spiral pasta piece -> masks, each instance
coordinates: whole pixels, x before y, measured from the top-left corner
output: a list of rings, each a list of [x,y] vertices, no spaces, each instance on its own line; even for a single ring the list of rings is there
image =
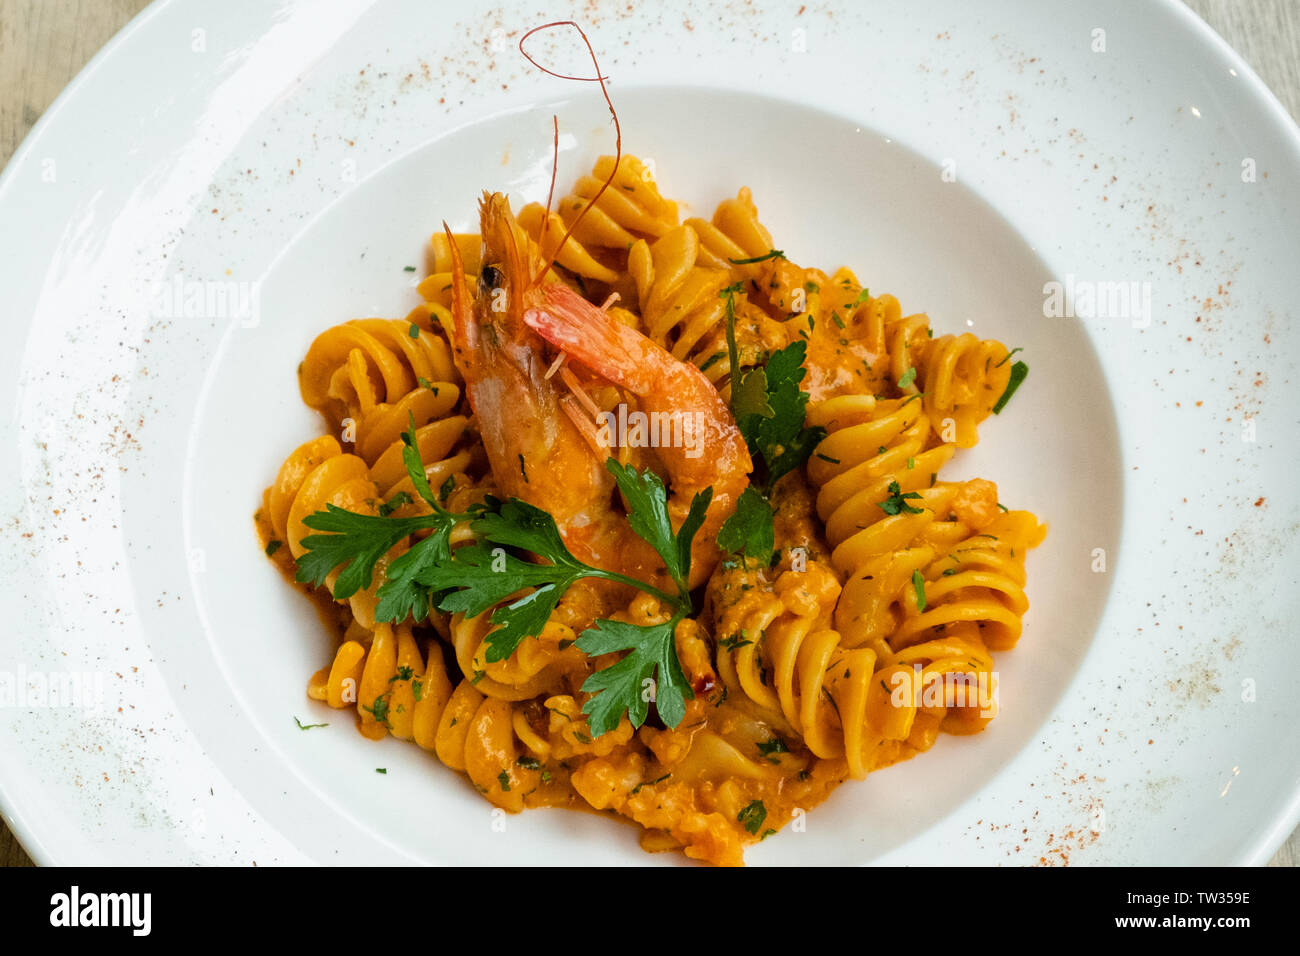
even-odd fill
[[[625,269],[627,249],[637,240],[660,237],[679,224],[676,204],[661,195],[650,167],[636,156],[622,155],[615,171],[614,156],[604,156],[598,159],[591,174],[579,178],[572,192],[560,198],[549,215],[540,203],[529,203],[519,210],[516,221],[543,261],[554,257],[557,264],[578,277],[613,285]],[[431,242],[433,271],[418,288],[427,302],[443,307],[449,306],[451,285],[450,245],[445,233],[434,233]],[[456,234],[453,238],[461,254],[468,278],[478,273],[479,265],[479,236],[471,234]],[[577,225],[561,249],[560,242],[576,221]],[[602,192],[601,187],[612,174],[610,186]]]
[[[331,505],[362,514],[375,514],[378,491],[364,458],[344,452],[337,439],[327,435],[309,441],[298,447],[283,463],[274,482],[264,493],[262,514],[272,539],[282,543],[294,560],[307,551],[301,540],[314,532],[304,524],[308,516]],[[371,625],[377,600],[376,593],[382,581],[382,570],[388,559],[376,563],[376,574],[370,585],[352,596],[348,603],[356,619]],[[326,579],[325,584],[331,591],[339,573],[336,569]]]
[[[748,187],[742,187],[734,199],[725,200],[719,204],[711,221],[697,218],[688,219],[686,223],[700,236],[702,264],[732,272],[736,277],[745,280],[756,279],[762,270],[762,263],[747,263],[740,261],[765,256],[773,250],[772,236],[759,220],[756,206]]]
[[[537,637],[524,640],[508,659],[494,662],[487,661],[487,637],[493,629],[490,619],[492,611],[488,610],[475,617],[467,618],[459,614],[453,616],[451,623],[451,640],[458,663],[463,673],[473,676],[476,688],[486,696],[512,701],[532,698],[556,686],[560,675],[566,670],[582,670],[585,665],[585,657],[572,646],[578,635],[566,625],[552,617]]]
[[[969,332],[958,336],[946,335],[934,339],[925,350],[917,380],[924,394],[924,408],[935,429],[962,448],[972,447],[978,442],[977,427],[991,412],[1008,385],[1011,370],[1008,351],[1002,343],[992,340],[982,340]]]
[[[810,561],[806,571],[781,573],[770,587],[753,587],[721,615],[719,626],[718,670],[727,686],[744,695],[765,711],[781,714],[787,734],[800,739],[812,754],[821,759],[843,758],[849,775],[859,779],[881,764],[899,759],[901,743],[911,731],[910,714],[888,706],[889,693],[875,677],[877,654],[872,648],[845,646],[830,620],[841,590],[831,569]]]
[[[461,381],[452,361],[450,349],[440,330],[434,331],[429,307],[419,307],[405,320],[381,319],[359,319],[334,326],[315,338],[299,370],[300,387],[305,404],[322,412],[333,427],[341,429],[346,420],[360,421],[378,406],[397,402],[425,383],[454,384]]]
[[[986,701],[992,690],[992,661],[988,651],[1010,649],[1018,640],[1028,603],[1023,590],[1025,553],[1040,542],[1045,531],[1030,512],[1005,510],[998,504],[996,487],[989,481],[939,482],[936,474],[953,452],[952,444],[935,444],[930,421],[914,398],[877,401],[873,396],[843,396],[810,407],[807,419],[828,431],[808,469],[810,481],[819,489],[817,505],[832,551],[832,562],[846,580],[835,610],[835,623],[845,646],[871,648],[888,685],[897,668],[919,668],[915,693],[901,694],[907,734],[913,747],[928,748],[940,724],[961,733],[979,729],[993,714]],[[954,677],[977,686],[981,695],[978,707],[961,706],[949,717]],[[923,684],[944,683],[947,704],[916,705]]]
[[[658,237],[679,224],[676,203],[663,197],[660,193],[651,168],[636,156],[622,155],[615,166],[614,156],[602,156],[596,161],[591,174],[580,178],[572,191],[557,202],[557,210],[567,228],[582,215],[572,237],[585,246],[626,251],[629,244],[641,237]],[[613,176],[607,189],[601,188]]]
[[[373,740],[390,734],[401,740],[413,740],[424,749],[433,749],[438,722],[451,694],[451,686],[440,651],[432,645],[426,655],[420,648],[410,626],[379,623],[371,630],[354,626],[336,652],[333,664],[312,677],[308,689],[309,696],[337,708],[355,704],[361,732]]]

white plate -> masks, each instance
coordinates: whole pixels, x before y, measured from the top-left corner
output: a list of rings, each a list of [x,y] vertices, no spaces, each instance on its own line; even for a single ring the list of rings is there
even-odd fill
[[[1289,319],[1299,298],[1300,133],[1241,61],[1185,10],[1171,4],[972,4],[952,2],[784,14],[737,3],[673,14],[654,4],[582,18],[611,76],[627,150],[655,160],[663,188],[701,214],[746,183],[779,244],[798,262],[851,266],[866,283],[930,314],[937,331],[970,329],[1026,348],[1030,379],[956,468],[998,481],[1002,499],[1039,512],[1052,531],[1029,561],[1031,610],[1020,647],[999,657],[1002,713],[985,735],[943,739],[929,755],[840,788],[807,824],[749,851],[750,862],[1231,863],[1264,861],[1296,823],[1300,756],[1288,733],[1300,714],[1285,678],[1297,669],[1297,418],[1286,401],[1298,359]],[[320,427],[297,397],[294,368],[317,331],[357,314],[404,315],[428,234],[444,219],[467,228],[480,188],[544,199],[553,110],[562,122],[561,185],[612,148],[611,128],[595,91],[538,74],[513,49],[523,21],[482,4],[249,2],[214,7],[176,0],[151,7],[93,62],[32,133],[0,181],[0,274],[11,308],[0,369],[17,387],[0,429],[5,458],[0,608],[9,624],[0,677],[86,672],[95,707],[0,707],[0,797],[8,820],[38,862],[673,862],[639,853],[632,829],[585,814],[528,812],[495,831],[489,807],[458,777],[410,745],[369,742],[304,698],[305,679],[328,652],[315,615],[259,555],[249,515],[285,453]],[[1137,305],[1120,319],[1044,317],[1045,284],[1137,283]],[[191,308],[159,301],[159,283],[186,293],[230,288],[252,298]],[[332,726],[302,734],[293,715]]]

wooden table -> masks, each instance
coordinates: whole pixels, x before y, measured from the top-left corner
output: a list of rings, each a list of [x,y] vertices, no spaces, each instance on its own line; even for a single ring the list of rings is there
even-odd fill
[[[146,6],[149,0],[0,0],[0,167],[6,162],[42,113],[84,65],[131,18]],[[1293,0],[1186,0],[1191,7],[1238,50],[1276,94],[1293,117],[1300,117],[1300,5]],[[0,866],[33,865],[7,828],[0,822]],[[1300,862],[1300,829],[1296,830],[1269,864],[1295,866]]]

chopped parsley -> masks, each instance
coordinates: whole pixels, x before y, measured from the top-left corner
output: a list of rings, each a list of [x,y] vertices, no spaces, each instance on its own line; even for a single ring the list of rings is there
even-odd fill
[[[668,779],[673,775],[670,773],[666,773],[660,777],[649,781],[644,781],[636,785],[630,792],[631,795],[636,795],[643,787],[653,786]]]
[[[768,741],[758,743],[757,746],[759,753],[773,763],[779,763],[779,759],[773,756],[774,754],[789,753],[789,749],[783,740],[778,737],[774,737]]]
[[[388,517],[392,512],[405,505],[412,503],[412,498],[406,491],[399,492],[386,502],[379,505],[378,512],[381,517]]]
[[[757,835],[766,819],[767,813],[764,803],[760,800],[754,800],[741,809],[737,816],[737,820],[743,824],[745,829],[752,835]]]
[[[1012,365],[1009,379],[1005,390],[992,409],[994,414],[999,414],[1026,378],[1029,370],[1027,364],[1021,361],[1017,361]]]
[[[733,264],[742,265],[753,264],[776,258],[784,258],[784,253],[780,250],[773,249],[766,253],[752,258],[732,259],[727,260]]]
[[[876,504],[888,515],[897,515],[901,513],[916,514],[922,513],[923,509],[906,504],[908,499],[919,499],[923,497],[917,492],[902,493],[898,481],[891,481],[888,487],[889,497],[883,501]]]
[[[745,637],[745,633],[743,630],[737,634],[719,640],[718,644],[722,649],[730,651],[755,643]]]
[[[993,367],[998,368],[1007,362],[1013,356],[1017,353],[1023,351],[1023,347],[1016,347],[1009,352],[1002,360]]]

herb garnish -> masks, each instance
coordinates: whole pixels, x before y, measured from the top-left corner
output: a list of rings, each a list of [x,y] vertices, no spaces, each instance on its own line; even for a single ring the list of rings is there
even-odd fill
[[[1005,390],[992,409],[994,414],[999,414],[1025,379],[1029,370],[1027,364],[1021,361],[1017,361],[1012,365],[1009,380]]]
[[[806,428],[804,424],[808,394],[798,387],[805,376],[806,341],[798,341],[770,355],[765,364],[741,372],[735,330],[735,295],[743,291],[743,283],[736,283],[718,293],[725,300],[726,332],[731,372],[731,409],[755,465],[750,485],[737,501],[737,508],[719,530],[718,545],[731,552],[770,565],[774,546],[773,509],[768,499],[780,478],[805,463],[827,432],[822,427]]]
[[[404,491],[400,491],[388,501],[381,504],[378,509],[378,514],[382,517],[386,517],[399,508],[412,502],[410,495]]]
[[[304,537],[306,552],[299,561],[299,580],[320,585],[335,568],[344,566],[334,584],[334,596],[341,600],[370,585],[375,564],[393,547],[417,530],[433,531],[387,567],[387,581],[379,588],[376,621],[423,620],[433,607],[474,617],[493,608],[485,658],[490,663],[508,658],[525,637],[539,635],[566,589],[580,578],[595,577],[630,585],[657,597],[673,611],[669,621],[647,627],[599,619],[576,640],[577,646],[590,656],[630,650],[621,661],[590,676],[581,688],[594,696],[583,705],[593,734],[598,736],[616,727],[626,711],[635,727],[646,720],[649,700],[655,698],[660,719],[675,727],[684,715],[686,699],[694,697],[676,656],[675,624],[693,612],[689,586],[692,542],[713,496],[711,487],[696,495],[679,531],[673,532],[664,485],[657,475],[609,459],[606,463],[626,501],[630,527],[656,550],[677,590],[675,595],[633,578],[586,564],[569,552],[551,515],[519,499],[503,501],[490,497],[461,515],[445,510],[431,492],[415,442],[414,419],[404,436],[403,460],[416,491],[434,513],[411,518],[355,514],[332,505],[304,519],[309,528],[333,533]],[[465,520],[478,540],[451,551],[450,532]],[[382,696],[368,708],[381,723],[387,719],[388,703]],[[655,695],[644,696],[646,679],[656,683]],[[485,675],[476,669],[472,683]]]
[[[998,368],[1004,364],[1013,356],[1018,352],[1023,351],[1023,347],[1016,347],[1009,352],[1002,360],[993,367]]]
[[[760,829],[766,819],[767,813],[764,803],[760,800],[754,800],[743,808],[737,815],[737,820],[742,823],[747,831],[753,835],[758,835]]]
[[[773,249],[766,253],[752,258],[732,259],[727,260],[733,264],[742,265],[753,264],[776,258],[784,258],[784,254],[782,250]]]
[[[901,493],[901,487],[897,481],[891,481],[888,487],[889,497],[883,501],[876,504],[888,515],[897,515],[901,512],[911,514],[919,514],[924,510],[907,504],[907,499],[919,499],[923,496],[916,492]]]
[[[768,759],[771,763],[779,763],[779,759],[773,756],[774,754],[789,753],[789,749],[783,740],[778,737],[774,737],[768,741],[758,743],[757,748],[760,754]]]
[[[717,540],[718,546],[729,552],[755,559],[763,567],[771,565],[774,548],[774,512],[771,505],[758,489],[751,485],[739,497],[736,510],[719,529]]]

